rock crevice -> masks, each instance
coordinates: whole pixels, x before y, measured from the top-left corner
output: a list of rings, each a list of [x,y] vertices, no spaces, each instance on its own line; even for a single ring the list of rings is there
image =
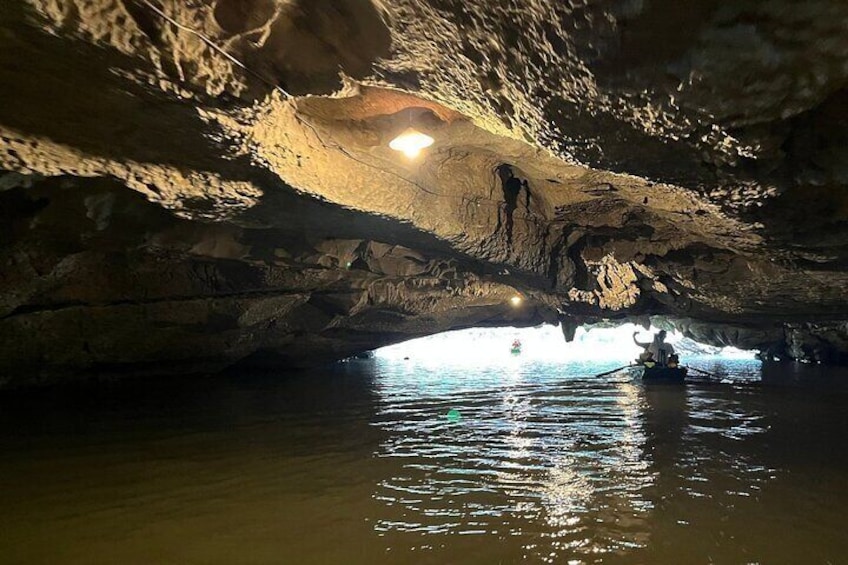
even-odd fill
[[[848,350],[848,223],[845,84],[848,79],[848,7],[838,0],[769,3],[722,6],[710,0],[698,0],[683,9],[671,3],[559,2],[540,0],[522,4],[429,0],[316,2],[272,0],[10,0],[0,14],[0,337],[0,383],[23,384],[112,372],[148,373],[214,370],[240,363],[301,366],[333,359],[412,337],[459,327],[561,322],[566,337],[581,323],[609,323],[659,314],[703,342],[760,348],[765,356],[844,364]],[[433,137],[436,142],[417,159],[409,160],[388,148],[389,140],[411,125]]]

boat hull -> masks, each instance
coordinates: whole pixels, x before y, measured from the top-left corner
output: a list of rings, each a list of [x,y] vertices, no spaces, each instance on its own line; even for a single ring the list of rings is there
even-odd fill
[[[678,368],[661,367],[657,366],[653,367],[637,366],[629,368],[634,378],[638,378],[647,383],[683,383],[687,374],[686,368],[676,367]]]

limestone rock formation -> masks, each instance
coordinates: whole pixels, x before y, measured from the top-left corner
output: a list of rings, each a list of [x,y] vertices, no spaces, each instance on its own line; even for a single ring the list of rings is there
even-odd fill
[[[428,333],[469,326],[561,323],[567,337],[578,324],[658,315],[705,342],[762,349],[767,356],[834,362],[848,361],[848,4],[839,0],[757,2],[590,0],[553,1],[355,0],[7,0],[0,11],[0,384],[25,384],[111,373],[153,374],[217,370],[236,364],[271,367],[310,365]],[[429,134],[436,143],[414,161],[389,149],[388,141],[410,125]]]

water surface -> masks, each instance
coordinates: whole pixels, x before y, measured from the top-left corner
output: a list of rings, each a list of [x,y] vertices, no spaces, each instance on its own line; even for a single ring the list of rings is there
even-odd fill
[[[113,384],[0,396],[0,563],[222,563],[704,563],[846,563],[848,544],[842,530],[848,514],[848,422],[844,381],[828,370],[805,378],[794,365],[760,368],[759,362],[738,360],[696,365],[725,380],[680,386],[642,386],[618,374],[596,379],[610,364],[531,362],[517,358],[472,366],[383,359],[351,362],[318,373],[256,377],[247,375]]]

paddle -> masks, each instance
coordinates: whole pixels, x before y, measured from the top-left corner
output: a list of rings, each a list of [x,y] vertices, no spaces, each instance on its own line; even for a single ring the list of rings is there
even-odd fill
[[[608,375],[616,372],[621,370],[622,369],[632,366],[633,365],[627,364],[629,365],[622,366],[612,370],[599,374],[595,375],[595,377],[600,377]]]
[[[717,375],[698,369],[694,367],[687,367],[688,370],[692,370],[708,376],[715,379],[721,379]]]
[[[687,369],[696,371],[710,377],[710,381],[697,381],[699,382],[717,385],[730,385],[734,387],[757,387],[764,386],[762,382],[731,381],[725,380],[714,374],[692,367],[687,367]]]

